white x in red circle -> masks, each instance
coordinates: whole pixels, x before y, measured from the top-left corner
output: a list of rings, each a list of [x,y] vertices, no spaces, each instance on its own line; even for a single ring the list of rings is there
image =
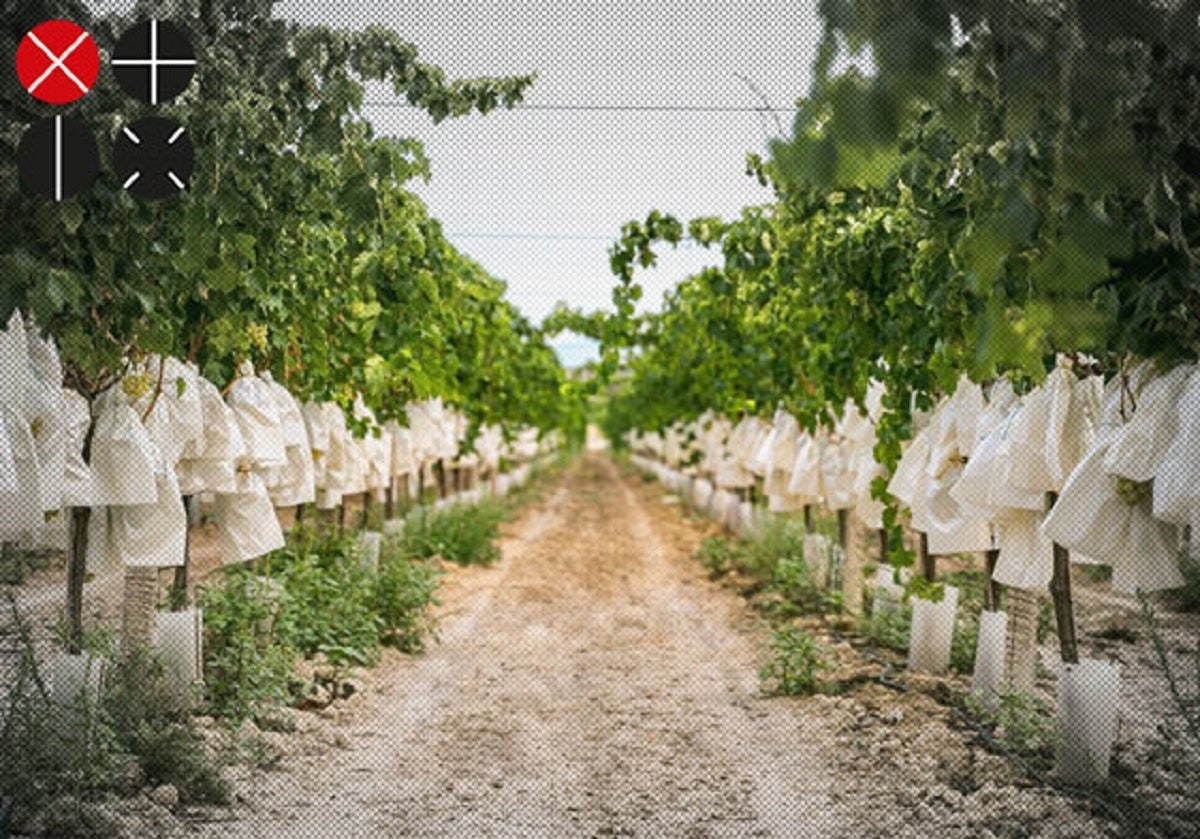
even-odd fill
[[[28,32],[19,45],[16,56],[16,67],[19,79],[28,92],[39,100],[52,104],[67,104],[86,94],[95,82],[99,71],[99,53],[95,42],[89,34],[75,23],[64,20],[53,20],[43,22]]]

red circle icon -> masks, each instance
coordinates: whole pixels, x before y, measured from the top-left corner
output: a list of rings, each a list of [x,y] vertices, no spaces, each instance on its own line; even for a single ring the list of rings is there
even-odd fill
[[[19,44],[16,55],[16,68],[20,82],[31,95],[44,102],[57,105],[70,103],[85,95],[92,87],[98,75],[100,61],[98,48],[92,36],[75,23],[65,20],[49,20],[41,23],[28,32]]]

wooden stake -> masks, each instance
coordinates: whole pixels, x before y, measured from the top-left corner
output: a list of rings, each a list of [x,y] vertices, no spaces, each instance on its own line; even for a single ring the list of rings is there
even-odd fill
[[[992,579],[999,556],[999,549],[994,549],[986,552],[986,579],[983,593],[984,597],[984,610],[995,611],[999,608],[1000,594],[1000,585]]]
[[[78,655],[82,650],[83,628],[83,592],[86,575],[90,516],[92,512],[89,506],[69,508],[69,539],[67,563],[67,621],[67,652]],[[91,420],[85,437],[82,455],[84,462],[90,464],[91,450],[95,427],[95,416]],[[94,398],[89,396],[89,414]]]
[[[191,532],[189,509],[192,500],[190,496],[183,496],[182,501],[185,513],[189,521],[185,534],[185,542],[183,563],[175,568],[171,591],[170,601],[172,611],[181,611],[187,609],[188,569],[188,562],[190,550]]]
[[[1057,632],[1060,644],[1061,658],[1064,663],[1078,663],[1077,640],[1071,592],[1069,550],[1056,543],[1053,546],[1053,573],[1049,588],[1055,611]],[[1047,512],[1052,508],[1056,500],[1056,494],[1050,492],[1047,496]]]
[[[444,499],[447,495],[447,477],[445,464],[444,460],[439,460],[434,465],[434,471],[438,486],[439,497]]]
[[[812,507],[812,504],[806,504],[803,509],[804,517],[804,522],[806,533],[811,534],[815,532],[815,526]]]
[[[839,543],[842,548],[844,556],[850,550],[849,540],[849,511],[845,509],[836,510],[837,534]]]
[[[23,581],[23,570],[17,552],[17,543],[10,541],[0,542],[0,569],[4,573],[1,581],[19,584]]]
[[[67,606],[68,633],[67,638],[67,651],[72,654],[80,654],[83,635],[82,609],[88,547],[89,523],[92,512],[91,507],[74,507],[68,511],[69,519],[69,532]]]
[[[924,532],[920,532],[919,537],[919,557],[922,575],[930,582],[936,581],[936,558],[929,553],[928,542],[928,535]]]

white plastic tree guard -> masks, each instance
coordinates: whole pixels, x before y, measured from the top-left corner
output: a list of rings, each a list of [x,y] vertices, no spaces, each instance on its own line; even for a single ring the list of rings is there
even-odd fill
[[[165,669],[178,691],[184,691],[203,679],[203,617],[200,608],[190,608],[177,612],[160,612],[156,613],[155,645]]]
[[[92,707],[98,702],[106,662],[103,658],[89,653],[74,654],[63,651],[56,651],[52,657],[50,671],[51,699],[54,704],[62,708]]]
[[[831,541],[825,535],[817,533],[807,533],[804,539],[803,548],[804,559],[809,568],[814,580],[818,585],[823,587],[828,584],[829,569],[831,554],[833,549]]]
[[[358,546],[360,555],[360,563],[362,567],[373,572],[378,572],[383,537],[383,533],[376,531],[364,531],[359,534]]]
[[[983,610],[980,615],[979,626],[971,693],[987,707],[994,708],[1004,684],[1005,674],[1004,670],[1008,617],[1004,611]]]
[[[876,570],[873,582],[874,586],[873,612],[877,614],[889,614],[898,612],[902,603],[904,594],[904,587],[895,581],[895,568],[887,564],[879,566]],[[808,538],[822,538],[814,534]]]
[[[1059,676],[1057,695],[1058,703],[1058,723],[1057,774],[1064,783],[1079,785],[1094,785],[1108,778],[1112,745],[1117,729],[1120,682],[1118,668],[1113,662],[1085,659],[1074,664],[1065,662]]]
[[[953,633],[959,593],[957,587],[945,585],[943,599],[937,603],[921,598],[914,598],[908,662],[908,669],[936,674],[944,673],[949,668]]]

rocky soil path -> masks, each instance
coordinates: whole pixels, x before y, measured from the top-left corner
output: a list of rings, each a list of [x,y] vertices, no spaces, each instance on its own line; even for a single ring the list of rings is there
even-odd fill
[[[712,837],[845,835],[829,806],[835,776],[826,760],[832,738],[790,702],[762,698],[756,676],[759,637],[740,598],[706,579],[692,556],[703,531],[661,501],[661,489],[621,478],[612,462],[595,454],[578,463],[505,533],[502,560],[491,568],[453,569],[442,592],[440,640],[420,657],[394,659],[371,675],[364,697],[339,729],[342,748],[290,755],[274,771],[250,774],[241,784],[235,818],[199,827],[213,837],[531,837],[630,836]]]

